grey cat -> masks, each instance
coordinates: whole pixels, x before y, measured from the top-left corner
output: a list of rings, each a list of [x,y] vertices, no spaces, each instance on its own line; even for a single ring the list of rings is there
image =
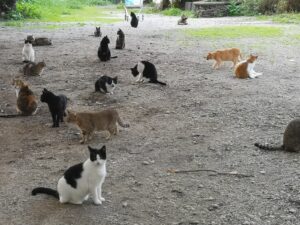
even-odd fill
[[[28,35],[27,38],[28,41],[31,41],[33,46],[39,46],[52,45],[52,43],[51,39],[44,37],[40,37],[36,38],[32,35]]]
[[[117,33],[118,37],[116,41],[116,49],[124,49],[125,47],[125,35],[124,33],[120,28]]]
[[[293,119],[288,125],[285,130],[283,138],[283,145],[279,146],[270,146],[257,143],[253,144],[257,147],[261,149],[268,150],[274,150],[272,151],[278,150],[282,150],[292,152],[299,152],[300,150],[300,119]]]

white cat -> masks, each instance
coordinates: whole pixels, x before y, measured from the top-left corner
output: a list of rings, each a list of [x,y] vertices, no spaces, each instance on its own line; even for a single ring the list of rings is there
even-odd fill
[[[22,58],[23,62],[34,62],[35,58],[35,54],[34,50],[32,46],[32,42],[27,40],[25,40],[25,42],[22,52]]]
[[[62,203],[82,204],[83,201],[88,199],[89,195],[91,195],[93,199],[94,204],[99,205],[105,200],[102,196],[102,185],[106,176],[106,147],[104,146],[100,149],[95,149],[88,146],[90,153],[90,158],[83,163],[78,164],[71,167],[65,171],[64,176],[59,179],[57,187],[57,191],[52,189],[48,188],[39,187],[32,190],[32,195],[35,195],[39,193],[42,193],[54,196]]]

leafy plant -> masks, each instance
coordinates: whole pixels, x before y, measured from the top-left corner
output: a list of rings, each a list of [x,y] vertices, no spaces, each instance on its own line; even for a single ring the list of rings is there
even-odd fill
[[[228,7],[228,12],[229,16],[237,16],[241,15],[241,10],[239,4],[235,1],[237,0],[231,0]]]

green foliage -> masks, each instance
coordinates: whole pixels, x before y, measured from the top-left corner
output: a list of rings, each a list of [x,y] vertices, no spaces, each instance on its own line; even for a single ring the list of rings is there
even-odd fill
[[[187,34],[196,37],[207,38],[211,39],[242,38],[255,38],[259,37],[260,38],[279,37],[283,35],[283,31],[282,28],[278,27],[258,26],[226,26],[224,27],[216,27],[197,29],[187,29],[183,31],[187,33]]]
[[[241,15],[241,11],[240,6],[235,0],[231,0],[229,6],[228,5],[228,10],[229,16],[237,16]]]
[[[296,24],[300,24],[300,13],[286,13],[284,14],[280,14],[269,16],[262,16],[256,17],[260,20],[270,20],[274,22],[281,23],[287,23]]]

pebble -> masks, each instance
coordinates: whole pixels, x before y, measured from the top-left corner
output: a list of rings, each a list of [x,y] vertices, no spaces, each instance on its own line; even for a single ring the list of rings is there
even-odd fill
[[[208,207],[208,209],[209,211],[213,211],[219,208],[219,205],[218,204],[214,204]]]
[[[147,161],[143,161],[142,164],[145,165],[149,165],[151,163]]]
[[[267,172],[263,170],[259,172],[262,174],[265,174]]]
[[[289,213],[296,213],[297,210],[293,208],[290,208],[289,211]]]
[[[127,207],[128,205],[128,203],[126,201],[122,203],[122,205],[123,207]]]

